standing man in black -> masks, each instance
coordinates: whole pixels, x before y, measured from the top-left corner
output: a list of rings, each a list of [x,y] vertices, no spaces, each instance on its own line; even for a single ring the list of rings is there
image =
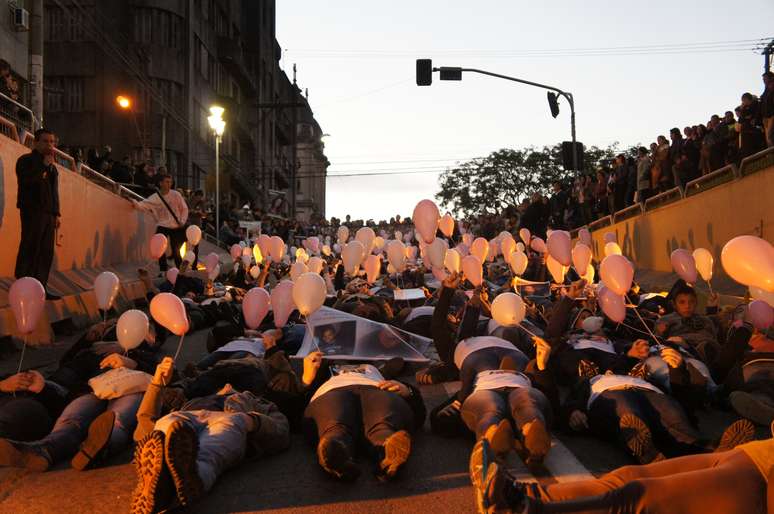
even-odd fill
[[[60,209],[58,187],[58,172],[54,163],[55,134],[47,129],[38,129],[34,134],[34,143],[32,152],[19,158],[16,164],[16,171],[18,187],[17,200],[17,207],[20,211],[21,223],[21,239],[15,269],[16,278],[28,276],[36,278],[45,288],[53,259],[56,231],[60,225]],[[49,300],[56,300],[60,298],[47,292],[45,297]]]

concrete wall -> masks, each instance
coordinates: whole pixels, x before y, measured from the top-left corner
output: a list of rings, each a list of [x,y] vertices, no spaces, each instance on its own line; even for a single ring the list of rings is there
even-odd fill
[[[13,23],[13,10],[8,6],[8,2],[3,2],[0,11],[0,48],[2,52],[1,58],[8,61],[13,71],[26,80],[28,79],[29,66],[28,47],[29,31],[15,31]],[[28,10],[30,6],[25,6]]]
[[[604,233],[614,232],[624,254],[636,263],[638,271],[672,273],[670,257],[672,251],[678,248],[693,250],[700,247],[708,249],[715,257],[715,277],[712,284],[730,290],[728,294],[739,293],[740,287],[724,273],[720,260],[720,253],[726,242],[739,235],[748,234],[764,238],[774,245],[774,219],[772,205],[774,194],[774,166],[770,166],[755,173],[650,211],[638,216],[592,232],[595,256],[604,257]]]
[[[97,268],[146,261],[148,257],[148,242],[155,229],[155,222],[151,217],[134,210],[129,202],[104,189],[72,171],[59,167],[60,179],[59,186],[62,216],[62,245],[55,248],[54,270],[63,271],[86,268]],[[15,166],[17,158],[30,150],[6,137],[0,136],[0,244],[0,277],[13,277],[16,257],[20,235],[20,223],[19,212],[16,207],[17,185]]]

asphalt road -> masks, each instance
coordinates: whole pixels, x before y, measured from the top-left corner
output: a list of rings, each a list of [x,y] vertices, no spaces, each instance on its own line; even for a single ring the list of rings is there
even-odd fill
[[[469,440],[440,438],[432,435],[427,426],[414,438],[412,457],[396,482],[382,483],[374,477],[368,464],[363,461],[361,477],[353,484],[340,483],[326,476],[317,465],[314,450],[300,435],[294,435],[291,448],[285,453],[266,459],[244,463],[223,475],[208,496],[188,511],[199,513],[261,512],[274,513],[462,513],[475,512],[473,494],[467,472],[468,457],[473,442]],[[84,472],[74,471],[66,462],[43,474],[18,469],[0,468],[0,513],[99,513],[122,514],[128,512],[131,493],[136,481],[128,450],[104,467]],[[564,481],[598,475],[619,466],[631,463],[625,454],[610,444],[594,438],[562,435],[557,439],[546,463],[547,473],[538,479]],[[28,350],[26,359],[33,367],[44,370],[51,367],[70,341],[64,341],[53,348]],[[701,428],[714,436],[734,417],[730,413],[712,412],[701,415]],[[204,332],[187,336],[180,363],[196,360],[204,353]],[[445,399],[455,384],[421,387],[429,410]],[[536,480],[514,455],[508,463],[524,480]],[[0,373],[15,369],[16,363],[13,357],[0,363]],[[169,339],[163,347],[167,354],[175,353],[176,340]]]

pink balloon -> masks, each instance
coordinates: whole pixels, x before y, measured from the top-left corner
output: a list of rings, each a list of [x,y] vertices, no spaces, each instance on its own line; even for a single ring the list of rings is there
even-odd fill
[[[372,284],[378,279],[381,266],[381,256],[377,255],[369,255],[365,260],[363,267],[366,273],[368,283]]]
[[[547,240],[547,247],[549,255],[556,261],[563,266],[570,266],[572,263],[572,245],[569,233],[561,230],[556,230],[551,233]]]
[[[168,243],[167,239],[165,235],[159,233],[152,236],[150,242],[150,255],[152,259],[156,260],[160,258],[166,251]]]
[[[547,253],[547,247],[545,243],[542,239],[538,237],[534,237],[530,244],[530,248],[536,252],[543,254]]]
[[[230,254],[231,256],[234,260],[239,259],[242,254],[242,247],[238,244],[233,244],[230,248]]]
[[[282,328],[286,324],[289,317],[295,308],[293,297],[293,281],[284,280],[272,289],[270,297],[271,299],[271,304],[274,316],[274,323],[276,328]]]
[[[454,228],[454,220],[450,214],[446,213],[440,220],[439,227],[442,233],[448,238],[452,236]]]
[[[489,243],[486,239],[482,237],[477,237],[472,243],[470,250],[470,254],[476,256],[483,263],[486,259],[490,251]]]
[[[754,286],[768,292],[774,292],[774,247],[767,241],[752,235],[743,235],[730,240],[723,248],[721,254],[721,260],[723,267],[730,277],[742,284],[749,286]]]
[[[283,240],[278,236],[272,236],[270,241],[269,248],[269,252],[272,258],[276,262],[280,262],[284,256],[285,252],[285,244]]]
[[[585,273],[591,261],[592,256],[592,252],[590,247],[583,243],[578,242],[572,251],[572,259],[573,265],[578,273],[581,274]]]
[[[762,300],[753,300],[748,306],[748,311],[750,315],[750,318],[754,327],[759,330],[767,330],[774,322],[774,310],[769,304]]]
[[[324,304],[326,297],[327,289],[325,281],[319,274],[311,273],[305,273],[299,277],[292,287],[292,295],[295,306],[303,316],[310,316],[315,312]]]
[[[697,280],[698,274],[693,255],[685,249],[678,249],[673,251],[670,257],[671,263],[673,268],[678,275],[689,284],[694,284]]]
[[[190,327],[184,305],[180,298],[173,294],[169,293],[158,293],[152,299],[150,305],[150,312],[153,319],[174,334],[178,336],[182,336],[187,333]]]
[[[166,279],[174,286],[179,273],[179,269],[175,267],[168,269],[165,275]]]
[[[549,254],[546,259],[546,264],[547,268],[551,275],[555,283],[560,284],[564,283],[565,276],[567,268],[557,261]]]
[[[592,238],[590,233],[588,229],[584,228],[581,228],[578,233],[579,241],[584,244],[590,248],[593,246],[592,243]]]
[[[441,282],[446,279],[449,275],[444,268],[440,268],[434,267],[431,270],[431,271],[434,277]]]
[[[215,270],[219,263],[219,255],[213,252],[206,256],[203,260],[205,266],[208,273],[212,273]],[[241,247],[240,250],[241,253]]]
[[[516,248],[516,242],[512,236],[508,235],[508,236],[502,238],[500,247],[504,260],[507,262],[510,255]]]
[[[600,276],[605,285],[616,295],[622,296],[628,293],[631,287],[634,274],[632,264],[624,257],[620,255],[608,255],[602,262],[600,266]]]
[[[625,320],[626,310],[624,299],[622,295],[618,295],[613,291],[605,287],[599,289],[597,294],[599,303],[605,315],[611,320],[619,324]]]
[[[519,231],[519,236],[522,241],[525,245],[530,245],[531,238],[531,234],[528,228],[521,228]]]
[[[45,290],[40,282],[36,279],[32,277],[23,277],[16,280],[11,286],[9,292],[8,300],[16,322],[18,330],[21,334],[29,334],[34,331],[39,321],[42,314],[45,302]]]
[[[476,255],[468,255],[462,259],[462,270],[465,277],[475,287],[481,285],[483,281],[482,261]]]
[[[470,254],[469,247],[469,246],[464,243],[460,243],[456,248],[456,251],[461,255],[459,256],[464,257]]]
[[[269,310],[270,296],[268,292],[263,288],[256,287],[251,289],[245,294],[242,305],[243,314],[246,326],[251,329],[255,329],[259,327]]]
[[[440,214],[438,208],[435,203],[430,200],[424,199],[419,202],[414,209],[412,219],[417,231],[425,243],[430,244],[435,239],[440,220]]]
[[[257,244],[258,244],[261,254],[266,258],[270,258],[270,244],[271,238],[265,234],[261,234],[258,238]]]

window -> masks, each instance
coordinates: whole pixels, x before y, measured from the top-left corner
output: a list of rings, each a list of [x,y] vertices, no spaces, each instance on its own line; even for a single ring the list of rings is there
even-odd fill
[[[61,40],[64,29],[64,13],[62,9],[58,7],[47,7],[45,10],[45,28],[44,26],[46,40],[51,41],[56,41]]]
[[[92,7],[84,7],[85,11],[72,6],[65,10],[59,7],[51,6],[47,6],[45,10],[44,19],[44,36],[47,41],[88,41],[90,32],[87,30],[92,20]]]
[[[146,43],[150,43],[152,40],[153,26],[152,9],[135,9],[134,14],[134,38],[135,42]]]
[[[84,110],[84,79],[81,77],[53,77],[46,79],[46,86],[45,105],[47,111],[54,112],[80,112]]]
[[[136,42],[151,43],[179,50],[182,46],[182,19],[173,13],[159,9],[145,8],[138,8],[134,10],[134,38]]]

